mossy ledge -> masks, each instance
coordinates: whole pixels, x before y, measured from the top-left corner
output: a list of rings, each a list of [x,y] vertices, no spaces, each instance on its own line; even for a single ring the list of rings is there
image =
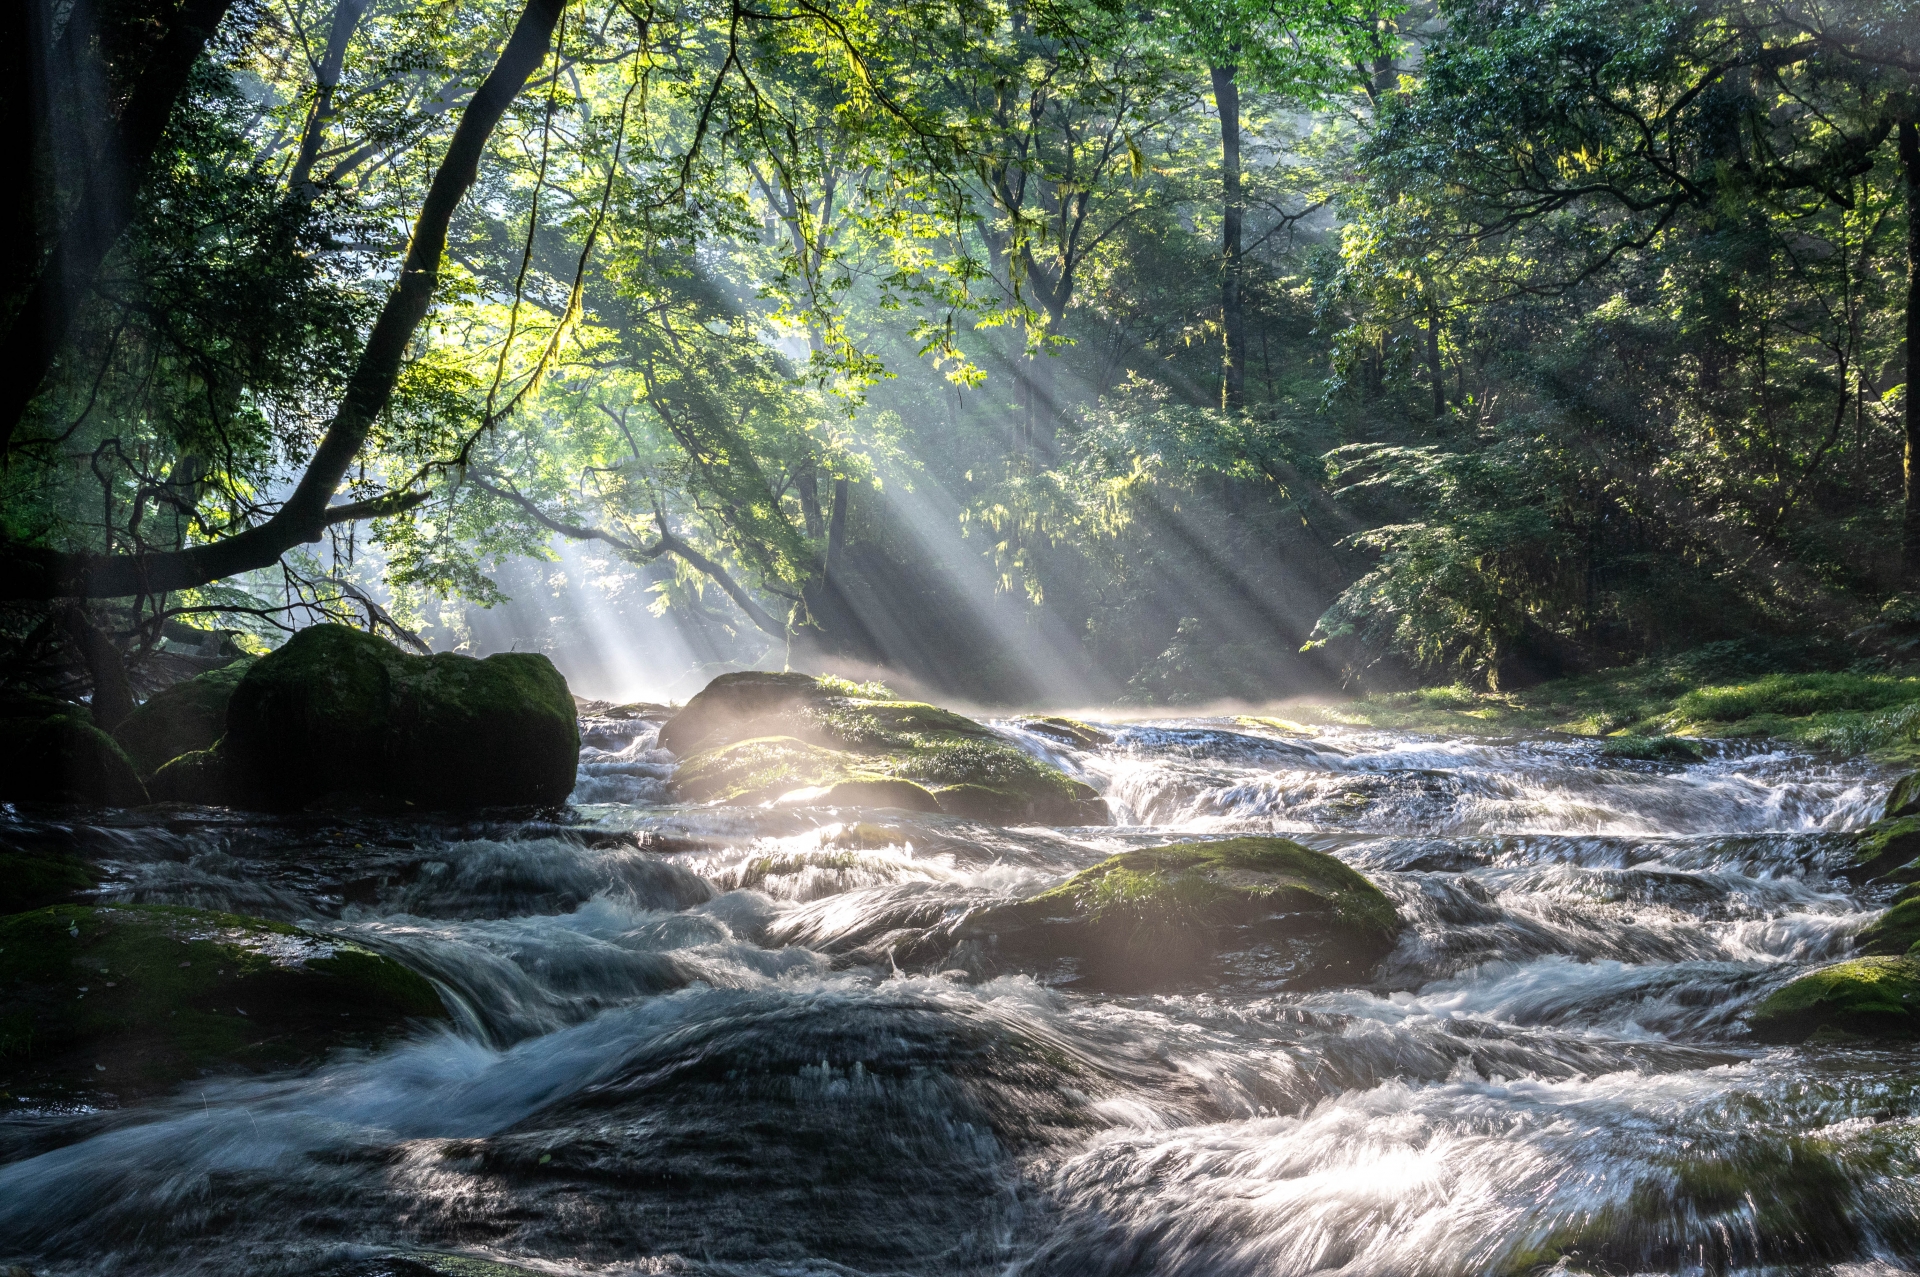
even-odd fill
[[[957,935],[972,942],[993,969],[1029,968],[1071,959],[1081,976],[1104,987],[1148,989],[1204,977],[1219,954],[1239,950],[1264,951],[1262,965],[1269,974],[1296,988],[1363,980],[1392,948],[1403,924],[1390,900],[1366,878],[1333,857],[1282,838],[1258,837],[1171,845],[1122,853],[1082,871],[1046,893],[976,914]]]
[[[934,705],[895,699],[885,688],[802,674],[749,672],[717,677],[662,729],[660,744],[684,758],[673,777],[676,794],[685,801],[735,804],[880,805],[946,813],[998,824],[1106,824],[1111,820],[1096,790],[1026,753],[978,722]]]
[[[1819,969],[1792,981],[1765,998],[1748,1016],[1748,1024],[1755,1037],[1765,1042],[1794,1043],[1817,1037],[1911,1038],[1920,1034],[1920,962],[1904,956],[1869,956]]]
[[[349,942],[308,933],[291,926],[225,913],[168,906],[118,905],[46,907],[0,919],[0,1091],[12,1099],[73,1097],[120,1102],[159,1092],[208,1071],[252,1071],[308,1065],[338,1046],[372,1044],[412,1019],[445,1017],[445,1010],[431,984],[396,961]]]

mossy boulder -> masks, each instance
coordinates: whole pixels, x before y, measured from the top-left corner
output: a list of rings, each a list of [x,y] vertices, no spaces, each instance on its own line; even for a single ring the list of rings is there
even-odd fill
[[[187,753],[210,749],[225,732],[228,703],[236,687],[254,663],[254,658],[246,658],[170,686],[154,694],[113,730],[114,735],[142,777],[150,777],[171,760]]]
[[[96,727],[84,707],[73,705],[45,715],[0,718],[0,802],[77,803],[104,806],[131,806],[145,803],[149,798],[133,764],[114,738]]]
[[[1043,894],[976,914],[956,933],[962,941],[973,941],[992,969],[1032,968],[1072,958],[1083,976],[1104,987],[1145,988],[1192,980],[1206,973],[1216,957],[1228,951],[1261,951],[1266,973],[1296,987],[1360,980],[1392,949],[1402,924],[1392,904],[1372,883],[1337,859],[1283,838],[1255,837],[1129,851],[1107,859]]]
[[[1790,982],[1764,999],[1748,1016],[1748,1025],[1756,1037],[1765,1042],[1794,1043],[1813,1037],[1848,1035],[1878,1038],[1910,1038],[1920,1031],[1920,962],[1904,956],[1869,956],[1822,968]]]
[[[1920,815],[1879,820],[1856,834],[1854,851],[1849,863],[1839,869],[1840,875],[1856,882],[1898,875],[1898,871],[1920,857]]]
[[[672,783],[684,801],[756,804],[784,801],[826,805],[875,805],[944,812],[992,823],[1105,824],[1111,819],[1095,790],[1032,756],[977,721],[932,705],[895,699],[883,688],[806,675],[749,672],[718,677],[662,728],[661,744],[683,757]]]
[[[159,1091],[206,1071],[279,1069],[313,1062],[336,1046],[370,1044],[415,1018],[443,1018],[446,1012],[431,984],[399,963],[355,944],[233,914],[155,905],[50,907],[0,918],[0,1090],[18,1098],[24,1093],[107,1093],[122,1100]]]
[[[543,654],[510,653],[477,659],[455,654],[411,655],[372,635],[340,625],[319,625],[300,631],[282,647],[253,665],[234,688],[227,710],[227,731],[210,758],[193,763],[191,782],[219,786],[233,804],[292,810],[325,801],[398,800],[426,810],[564,803],[575,782],[580,739],[575,706],[564,679]],[[190,778],[185,772],[161,786],[170,793],[182,792]]]
[[[1905,899],[1896,903],[1862,931],[1858,938],[1860,949],[1865,954],[1882,956],[1906,954],[1920,939],[1920,899]]]
[[[1109,733],[1079,720],[1058,716],[1038,716],[1015,719],[1017,726],[1062,744],[1088,749],[1111,743],[1113,738]]]
[[[1629,760],[1683,763],[1694,763],[1702,761],[1703,755],[1697,743],[1683,737],[1667,735],[1651,736],[1623,734],[1606,738],[1601,746],[1604,757]]]
[[[66,851],[49,849],[0,849],[0,915],[11,914],[70,899],[93,888],[101,876],[101,872],[88,862]]]
[[[1910,773],[1895,782],[1884,805],[1883,819],[1895,819],[1907,816],[1920,815],[1920,773]]]

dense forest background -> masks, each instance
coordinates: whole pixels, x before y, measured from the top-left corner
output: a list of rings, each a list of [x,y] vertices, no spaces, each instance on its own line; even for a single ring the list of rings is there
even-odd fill
[[[1898,658],[1920,622],[1906,363],[1920,244],[1920,15],[1895,4],[1531,0],[1410,5],[1064,0],[866,4],[532,0],[521,10],[446,0],[31,0],[1,40],[12,172],[4,363],[0,653],[12,680],[124,700],[163,656],[274,642],[290,628],[331,615],[434,649],[550,649],[588,690],[686,695],[720,667],[755,663],[868,671],[973,701],[1179,703],[1460,680],[1498,688],[1719,642],[1801,666]]]

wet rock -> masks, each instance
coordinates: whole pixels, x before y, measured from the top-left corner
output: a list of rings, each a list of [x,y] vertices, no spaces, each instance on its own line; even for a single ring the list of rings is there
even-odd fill
[[[154,802],[215,806],[233,804],[237,797],[229,780],[225,754],[217,749],[208,748],[180,755],[165,763],[148,781],[148,790]]]
[[[805,675],[750,672],[718,677],[662,728],[660,743],[684,759],[672,778],[676,794],[685,801],[747,804],[794,802],[821,805],[872,804],[948,813],[991,823],[1106,824],[1111,820],[1096,790],[1028,754],[980,723],[936,706],[891,699],[883,689]]]
[[[1858,832],[1851,862],[1839,870],[1840,875],[1858,883],[1885,877],[1902,878],[1898,871],[1920,857],[1920,816],[1908,816],[1895,819],[1883,819]]]
[[[1795,980],[1768,996],[1747,1016],[1750,1029],[1762,1042],[1797,1043],[1814,1036],[1846,1035],[1901,1038],[1914,1036],[1920,1025],[1920,962],[1903,956],[1870,956],[1819,969]]]
[[[455,654],[409,655],[373,635],[335,624],[302,629],[284,646],[258,662],[239,680],[228,706],[227,733],[215,750],[231,802],[290,810],[320,802],[384,799],[426,809],[561,804],[574,786],[580,739],[575,707],[564,680],[543,654],[508,653],[479,660]],[[196,765],[201,778],[217,770],[210,759]]]
[[[1683,737],[1666,735],[1650,737],[1624,734],[1606,738],[1602,745],[1602,753],[1605,757],[1631,760],[1682,763],[1702,762],[1703,756],[1698,744]]]
[[[955,938],[972,944],[993,969],[1027,968],[1071,958],[1085,977],[1105,987],[1146,989],[1203,975],[1215,957],[1229,950],[1271,950],[1273,974],[1295,987],[1363,979],[1392,948],[1402,924],[1391,902],[1368,880],[1335,858],[1282,838],[1242,838],[1210,843],[1192,843],[1124,852],[1075,875],[1057,888],[1020,902],[986,909],[961,924]]]
[[[84,708],[73,704],[51,714],[0,718],[0,802],[78,803],[105,806],[136,806],[149,799],[132,762],[113,737],[97,728]],[[11,710],[28,708],[17,704]]]
[[[1065,744],[1083,748],[1090,748],[1110,743],[1113,739],[1111,735],[1089,724],[1073,719],[1059,716],[1017,718],[1016,723],[1027,730]]]
[[[287,925],[216,912],[152,904],[46,908],[0,918],[0,1088],[10,1093],[111,1095],[121,1100],[157,1092],[204,1071],[278,1069],[313,1061],[335,1046],[370,1043],[412,1018],[445,1016],[433,986],[395,961],[348,942],[314,935]]]
[[[1920,815],[1920,773],[1909,773],[1894,784],[1884,805],[1883,818],[1890,820],[1908,816]]]
[[[152,695],[112,732],[142,777],[150,777],[170,761],[185,754],[210,749],[226,731],[227,706],[234,690],[255,660],[249,657],[172,685]]]

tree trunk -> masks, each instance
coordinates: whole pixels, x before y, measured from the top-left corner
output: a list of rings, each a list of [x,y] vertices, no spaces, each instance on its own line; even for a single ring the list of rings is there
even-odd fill
[[[75,606],[68,610],[65,620],[68,631],[87,669],[92,686],[92,713],[96,726],[108,732],[133,713],[134,705],[125,666],[118,650],[108,635],[95,626],[83,607]]]
[[[1210,71],[1220,122],[1222,147],[1223,270],[1221,290],[1224,345],[1222,405],[1231,412],[1245,407],[1245,372],[1247,364],[1247,338],[1242,294],[1244,213],[1241,182],[1239,103],[1235,66],[1213,66]]]
[[[811,539],[817,539],[823,535],[825,527],[819,497],[817,472],[815,462],[810,459],[795,474],[795,486],[801,507],[806,535]]]
[[[1431,383],[1433,402],[1433,415],[1437,419],[1445,416],[1448,406],[1440,348],[1440,321],[1437,311],[1429,312],[1426,328],[1426,356]]]
[[[232,0],[186,0],[165,17],[166,32],[146,62],[110,133],[109,151],[89,165],[80,199],[64,220],[52,249],[0,343],[0,451],[5,448],[44,381],[105,258],[132,220],[136,195],[194,65]],[[47,84],[42,87],[52,94],[75,92],[75,86]]]
[[[827,547],[823,575],[830,582],[844,566],[846,523],[850,498],[850,483],[845,477],[834,480],[833,499],[829,523]]]
[[[1920,492],[1916,492],[1920,468],[1920,385],[1916,385],[1914,374],[1920,367],[1916,352],[1920,352],[1920,127],[1911,121],[1899,124],[1899,152],[1904,172],[1908,218],[1907,237],[1908,276],[1905,319],[1906,337],[1905,444],[1903,462],[1904,509],[1900,579],[1902,589],[1920,588]]]
[[[311,206],[320,194],[320,188],[312,178],[312,170],[324,141],[327,128],[335,113],[333,98],[343,69],[346,47],[370,4],[370,0],[338,0],[330,25],[327,45],[316,73],[315,94],[296,159],[289,174],[288,193],[290,200],[302,207]]]
[[[268,521],[228,539],[175,551],[135,555],[54,552],[36,547],[7,546],[0,550],[0,598],[123,597],[185,589],[276,563],[288,548],[320,539],[328,526],[350,515],[365,517],[391,513],[423,498],[424,493],[329,510],[329,503],[389,398],[400,372],[409,340],[431,305],[452,214],[475,179],[484,145],[516,95],[544,59],[565,0],[529,0],[492,71],[465,108],[414,225],[401,273],[367,340],[335,416],[291,496]]]

